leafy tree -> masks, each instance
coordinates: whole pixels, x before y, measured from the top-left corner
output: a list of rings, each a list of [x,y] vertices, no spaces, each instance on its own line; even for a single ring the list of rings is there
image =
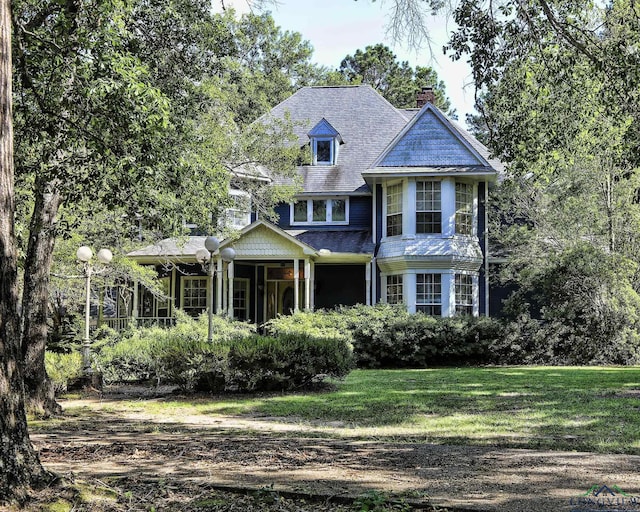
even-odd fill
[[[444,82],[438,79],[437,73],[432,68],[419,66],[414,70],[407,61],[398,62],[396,55],[387,47],[381,44],[373,46],[367,46],[364,51],[358,49],[354,55],[348,55],[342,60],[339,71],[349,83],[362,83],[370,85],[391,103],[398,108],[411,108],[416,106],[416,94],[425,86],[433,86],[436,97],[436,106],[445,111],[450,111],[450,102],[446,95]]]
[[[25,363],[25,381],[34,411],[42,413],[57,412],[52,388],[47,382],[44,364],[49,276],[57,237],[102,209],[133,219],[143,213],[146,226],[167,233],[179,231],[185,218],[196,222],[205,229],[213,229],[215,215],[225,204],[229,184],[240,165],[250,174],[259,162],[277,174],[293,169],[294,151],[282,147],[288,136],[286,126],[256,127],[241,131],[227,107],[229,96],[216,73],[215,51],[218,41],[208,3],[198,0],[177,0],[170,2],[143,0],[126,5],[116,0],[87,2],[81,5],[23,0],[16,1],[14,20],[16,38],[17,106],[16,131],[19,135],[16,156],[19,190],[27,197],[33,197],[24,267],[22,346]],[[115,228],[131,229],[124,223],[117,223]]]
[[[17,256],[14,228],[14,214],[15,208],[13,150],[12,103],[11,12],[10,1],[6,0],[0,2],[0,189],[0,246],[2,253],[0,260],[0,439],[0,503],[6,503],[23,497],[27,489],[45,479],[46,474],[30,442],[24,406],[24,391],[19,340]]]
[[[218,73],[230,94],[228,98],[235,100],[231,108],[235,112],[235,121],[242,125],[250,123],[295,92],[299,87],[316,84],[324,78],[325,70],[311,62],[313,49],[308,41],[303,40],[300,33],[280,30],[268,12],[259,14],[249,13],[237,18],[234,10],[230,9],[214,18],[214,22],[218,31],[217,58]]]

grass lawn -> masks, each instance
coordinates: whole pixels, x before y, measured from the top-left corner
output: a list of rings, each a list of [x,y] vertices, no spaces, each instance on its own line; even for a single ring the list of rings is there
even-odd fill
[[[640,367],[494,367],[490,368],[452,368],[417,370],[356,370],[329,392],[240,396],[171,398],[150,401],[126,400],[112,403],[114,412],[132,410],[179,417],[198,415],[224,415],[276,417],[278,421],[304,425],[311,435],[347,438],[370,439],[393,442],[425,442],[544,449],[592,451],[596,452],[640,454]]]

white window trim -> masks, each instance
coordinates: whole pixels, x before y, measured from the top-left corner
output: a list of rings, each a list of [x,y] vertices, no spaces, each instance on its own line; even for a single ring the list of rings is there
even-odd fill
[[[416,191],[414,208],[415,222],[415,231],[416,235],[437,236],[442,236],[443,230],[443,204],[442,180],[436,179],[419,178],[415,180]],[[417,200],[418,192],[417,188],[419,183],[437,183],[439,188],[440,200],[440,208],[432,210],[418,210],[418,198]],[[432,232],[418,233],[418,213],[440,213],[440,230]]]
[[[470,236],[477,237],[477,225],[478,221],[477,216],[478,209],[477,188],[477,183],[468,183],[470,182],[456,180],[454,187],[454,212],[455,210],[454,218],[455,226],[454,231],[457,236]],[[460,233],[458,229],[458,204],[456,196],[457,194],[455,188],[458,184],[465,185],[471,187],[471,215],[470,213],[471,221],[471,233],[467,234]]]
[[[290,204],[290,213],[291,225],[349,225],[350,209],[350,202],[348,196],[341,196],[339,197],[307,197],[301,198],[297,201]],[[345,202],[345,221],[332,221],[332,200],[340,200]],[[326,201],[326,218],[322,221],[313,221],[313,201]],[[296,202],[307,202],[307,221],[294,221],[294,210]]]
[[[384,295],[385,303],[392,304],[402,305],[406,306],[407,302],[407,292],[406,288],[407,282],[405,275],[400,273],[401,274],[385,274],[383,283],[384,287]],[[401,293],[400,295],[401,301],[392,303],[389,300],[388,287],[390,286],[389,281],[390,278],[399,278],[401,282],[394,285],[395,286],[400,286]]]
[[[331,137],[312,137],[312,159],[313,165],[335,165],[336,159],[336,142],[335,138]],[[317,158],[318,153],[317,150],[317,142],[323,142],[327,141],[330,143],[330,160],[326,161],[319,161]]]
[[[234,229],[242,229],[251,223],[251,195],[246,191],[235,189],[230,189],[228,194],[234,198],[234,206],[225,209],[225,222],[228,227]],[[248,209],[246,211],[240,208],[237,208],[236,198],[243,198],[248,199],[247,203]],[[237,217],[244,216],[243,220],[240,222],[235,222],[236,217],[236,213],[238,213]],[[228,221],[233,220],[233,223]]]
[[[464,306],[466,307],[471,306],[471,316],[478,316],[479,310],[479,278],[478,274],[471,272],[463,272],[457,271],[451,276],[452,280],[453,308],[452,316],[459,315],[457,311],[457,306]],[[458,302],[455,290],[455,283],[457,275],[471,277],[471,304],[462,304]]]
[[[427,271],[417,271],[416,274],[415,302],[416,312],[420,306],[440,306],[440,317],[442,317],[444,310],[444,306],[443,302],[445,281],[443,274],[439,272]],[[418,302],[418,275],[426,275],[439,276],[440,280],[440,302]]]
[[[405,221],[405,203],[407,195],[407,191],[406,182],[403,180],[385,183],[383,191],[383,228],[384,238],[390,238],[398,236],[403,236],[405,233],[404,225]],[[400,186],[401,190],[400,207],[401,209],[399,213],[402,217],[401,228],[401,233],[396,235],[387,235],[388,230],[387,229],[388,225],[387,220],[389,215],[388,210],[388,188],[394,186]]]

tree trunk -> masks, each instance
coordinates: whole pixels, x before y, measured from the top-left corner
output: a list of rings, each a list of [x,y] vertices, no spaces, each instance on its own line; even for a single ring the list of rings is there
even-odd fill
[[[46,417],[61,413],[61,408],[55,400],[53,384],[48,377],[45,366],[45,352],[48,329],[47,324],[49,300],[49,284],[55,241],[55,222],[61,199],[55,183],[42,183],[36,182],[35,203],[30,226],[30,234],[24,270],[24,286],[22,302],[22,324],[21,333],[24,368],[24,381],[27,404],[27,409],[35,415]]]
[[[17,257],[14,229],[13,142],[11,84],[12,77],[10,0],[0,0],[0,504],[20,499],[28,488],[44,478],[45,474],[38,457],[30,442],[25,412],[19,340],[19,332],[17,274]]]

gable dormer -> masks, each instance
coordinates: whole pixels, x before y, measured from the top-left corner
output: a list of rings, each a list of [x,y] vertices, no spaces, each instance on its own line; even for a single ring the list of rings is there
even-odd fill
[[[323,117],[308,134],[310,140],[310,144],[312,152],[312,165],[336,165],[339,145],[343,143],[342,138],[337,130]]]

